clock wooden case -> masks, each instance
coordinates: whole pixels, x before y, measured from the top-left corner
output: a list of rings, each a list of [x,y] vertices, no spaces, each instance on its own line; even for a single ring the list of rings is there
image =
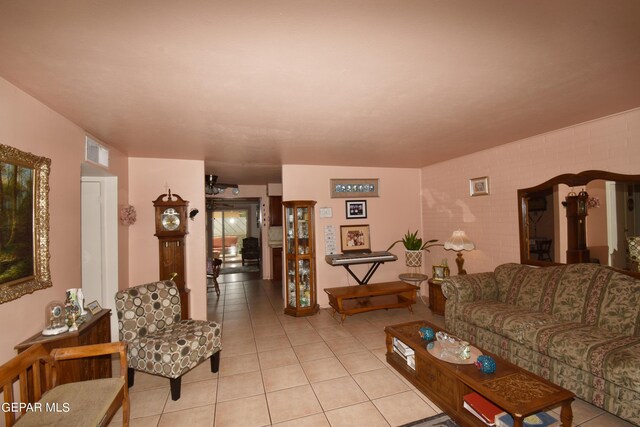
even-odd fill
[[[155,210],[155,225],[156,231],[155,235],[159,241],[159,280],[173,279],[176,284],[180,294],[181,304],[181,319],[189,319],[189,301],[188,297],[189,291],[186,286],[185,255],[185,237],[188,232],[187,222],[189,202],[168,190],[167,194],[160,195],[153,203]]]

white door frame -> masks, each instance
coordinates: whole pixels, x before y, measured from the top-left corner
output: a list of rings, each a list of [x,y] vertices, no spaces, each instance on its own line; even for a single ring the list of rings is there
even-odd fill
[[[91,218],[81,209],[83,253],[83,268],[85,268],[85,249],[86,245],[84,239],[99,235],[102,243],[97,250],[102,253],[88,254],[92,258],[98,257],[102,266],[100,275],[102,283],[86,283],[84,273],[82,286],[86,294],[88,293],[98,299],[99,304],[104,308],[111,309],[111,341],[118,341],[118,326],[115,308],[115,294],[118,290],[118,212],[117,197],[118,193],[117,176],[106,176],[105,172],[101,170],[102,176],[92,176],[95,168],[82,166],[81,187],[86,183],[96,183],[100,184],[101,214],[99,219]]]

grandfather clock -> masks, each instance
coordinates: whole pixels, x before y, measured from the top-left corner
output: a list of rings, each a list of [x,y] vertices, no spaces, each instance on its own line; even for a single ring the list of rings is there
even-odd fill
[[[185,237],[188,233],[187,226],[187,210],[189,202],[182,199],[178,194],[171,194],[170,188],[167,194],[160,195],[153,203],[155,210],[155,223],[156,231],[155,235],[159,240],[159,280],[167,280],[173,278],[179,291],[181,302],[181,319],[189,319],[189,302],[188,297],[189,291],[186,287],[185,266]]]
[[[566,197],[565,202],[566,206],[567,228],[567,264],[589,262],[590,258],[590,252],[587,248],[586,227],[587,207],[588,195],[584,190],[577,195],[571,191]]]

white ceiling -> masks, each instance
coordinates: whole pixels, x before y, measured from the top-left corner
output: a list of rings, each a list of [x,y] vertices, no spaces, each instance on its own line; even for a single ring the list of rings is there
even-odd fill
[[[394,167],[419,167],[512,141],[640,106],[640,0],[502,0],[388,0],[366,1],[334,0],[155,0],[0,0],[0,75],[102,140],[131,156],[206,160],[206,172],[218,174],[220,182],[255,184],[280,181],[280,164],[313,164]]]

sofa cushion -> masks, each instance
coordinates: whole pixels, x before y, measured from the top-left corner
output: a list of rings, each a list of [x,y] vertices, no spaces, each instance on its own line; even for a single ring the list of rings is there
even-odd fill
[[[516,306],[497,301],[485,300],[461,304],[458,316],[460,320],[468,322],[480,328],[483,328],[527,346],[534,348],[536,343],[535,338],[536,331],[543,325],[556,324],[560,323],[550,315],[536,311],[524,309]]]
[[[562,362],[624,387],[640,391],[640,337],[634,337],[612,334],[608,331],[595,327],[574,324],[573,328],[566,325],[544,325],[537,332],[537,347],[538,351]]]
[[[459,319],[470,323],[478,328],[485,329],[521,344],[535,351],[614,383],[631,389],[640,390],[640,337],[633,337],[612,334],[607,330],[574,322],[562,322],[547,314],[529,310],[496,301],[485,300],[462,304],[459,314]]]

